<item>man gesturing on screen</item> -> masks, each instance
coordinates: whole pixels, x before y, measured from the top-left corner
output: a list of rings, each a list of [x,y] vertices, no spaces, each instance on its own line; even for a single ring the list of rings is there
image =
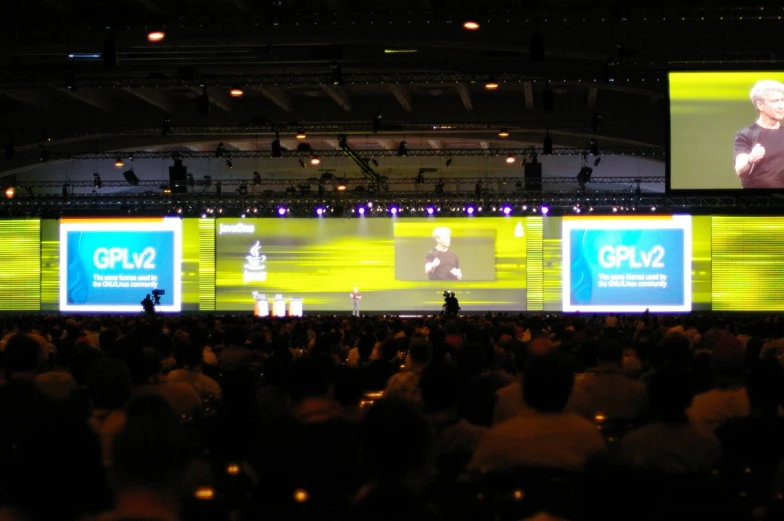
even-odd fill
[[[750,97],[758,113],[758,119],[751,125],[737,132],[734,145],[735,169],[743,188],[784,188],[784,129],[781,124],[784,119],[784,84],[771,80],[762,80],[757,82],[751,90]]]
[[[426,254],[425,261],[425,271],[430,280],[462,280],[462,274],[460,269],[458,256],[453,252],[449,250],[451,243],[451,229],[444,227],[436,227],[432,235],[436,242],[436,246]]]

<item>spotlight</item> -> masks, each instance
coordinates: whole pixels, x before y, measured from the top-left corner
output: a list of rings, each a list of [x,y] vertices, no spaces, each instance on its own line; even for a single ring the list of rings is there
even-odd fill
[[[445,162],[445,167],[448,167],[452,165],[453,159],[450,157],[448,157]]]
[[[231,158],[230,158],[226,160],[226,164],[229,169],[233,169],[233,163]]]
[[[497,90],[499,86],[498,82],[491,78],[491,79],[487,80],[485,84],[486,91],[487,90]]]
[[[253,182],[254,186],[259,186],[261,183],[261,177],[259,172],[255,171],[253,173]]]
[[[463,28],[467,30],[474,31],[478,30],[480,28],[480,24],[479,23],[475,21],[469,20],[470,21],[465,21],[463,25]]]
[[[302,168],[306,168],[307,165],[306,164],[303,159],[300,158],[298,161],[298,162],[301,167]]]
[[[581,190],[585,189],[585,184],[590,182],[593,169],[587,166],[582,166],[576,177],[578,183]]]
[[[590,151],[591,155],[596,156],[598,156],[600,152],[599,151],[599,147],[597,142],[595,139],[591,139],[590,142]]]
[[[541,210],[542,215],[546,215],[545,216],[549,214],[549,207],[545,205],[542,205]]]
[[[94,182],[93,180],[94,187],[99,189],[102,188],[102,181],[100,176],[98,173],[94,173]]]
[[[443,194],[444,190],[444,184],[442,180],[439,180],[435,185],[434,189],[434,193],[438,195],[439,195]]]
[[[381,129],[381,120],[382,116],[380,112],[377,112],[374,117],[372,124],[372,129],[373,133],[378,133]]]
[[[123,160],[119,157],[118,157],[115,162],[114,165],[119,168],[124,166],[124,164]]]
[[[303,140],[307,138],[307,134],[306,133],[303,129],[299,129],[296,134],[296,139],[301,140]]]
[[[431,216],[434,214],[435,210],[432,206],[428,206],[426,209],[427,214],[430,216]]]
[[[468,206],[465,211],[469,215],[473,215],[475,210],[474,207],[470,206]]]
[[[392,206],[389,210],[390,214],[394,216],[396,216],[398,213],[398,208],[394,206]]]
[[[502,209],[502,213],[506,216],[510,215],[512,212],[512,207],[507,205],[505,205]]]
[[[373,165],[374,166],[378,167],[379,166],[379,162],[374,158],[370,158],[372,159],[370,160]]]
[[[212,184],[212,179],[210,175],[205,175],[204,177],[203,186],[206,187],[210,187]]]
[[[276,137],[271,143],[271,153],[272,157],[282,157],[282,149],[281,144],[279,138],[278,132],[276,132]]]
[[[316,166],[320,165],[321,161],[319,157],[320,156],[315,155],[311,157],[310,160],[311,165]]]
[[[161,31],[152,31],[148,33],[147,38],[149,42],[151,42],[155,43],[163,41],[165,38],[165,32]]]
[[[191,188],[195,186],[195,181],[193,176],[194,175],[190,173],[186,174],[186,186]]]
[[[238,188],[238,192],[240,196],[246,196],[248,193],[248,186],[244,184],[243,184]]]
[[[46,143],[51,142],[52,138],[50,133],[48,131],[44,131],[42,134],[42,137],[41,141]]]
[[[505,160],[508,165],[511,165],[515,163],[516,161],[516,157],[513,155],[511,154],[507,156]]]
[[[288,211],[286,207],[282,206],[280,207],[278,207],[277,212],[279,216],[284,216],[287,212]]]
[[[325,211],[323,207],[320,207],[316,208],[316,213],[318,216],[322,216],[323,215]]]
[[[357,211],[358,211],[359,215],[360,215],[364,216],[365,212],[365,208],[363,207],[359,207]]]
[[[123,175],[128,183],[133,186],[138,186],[140,181],[133,170],[134,169],[129,169],[123,173]]]
[[[161,129],[161,135],[163,136],[167,136],[171,131],[170,119],[166,117],[163,121]]]
[[[477,182],[475,185],[475,189],[474,191],[475,195],[477,198],[481,198],[482,194],[482,186],[480,182]]]
[[[345,191],[347,188],[347,186],[344,181],[343,183],[342,181],[337,184],[336,189],[338,191]]]
[[[595,167],[599,166],[600,163],[602,159],[600,155],[598,158],[597,156],[594,162],[593,165]]]
[[[10,186],[5,189],[5,197],[8,199],[13,199],[15,195],[16,190],[14,186]]]
[[[498,136],[501,138],[506,138],[510,136],[508,129],[504,128],[501,128],[498,133]]]
[[[543,141],[543,154],[546,155],[551,155],[553,151],[553,142],[551,136],[550,138],[549,130],[547,130],[546,135]]]
[[[236,85],[232,86],[229,92],[231,97],[236,98],[240,98],[244,95],[244,91],[240,86]]]
[[[399,147],[396,155],[400,157],[407,156],[408,152],[407,147],[407,142],[404,140],[400,142]]]
[[[224,157],[224,155],[226,151],[223,143],[221,142],[220,141],[215,150],[215,157],[219,159]]]

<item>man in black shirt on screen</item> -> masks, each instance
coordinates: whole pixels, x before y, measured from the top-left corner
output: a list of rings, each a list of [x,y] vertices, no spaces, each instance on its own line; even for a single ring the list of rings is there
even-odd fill
[[[436,246],[426,254],[425,261],[425,272],[427,273],[429,280],[461,280],[462,276],[458,256],[453,252],[449,250],[451,243],[451,229],[444,227],[437,227],[433,232],[433,237],[436,242]]]
[[[752,88],[750,96],[759,116],[755,123],[737,132],[734,147],[735,169],[743,188],[757,189],[766,188],[784,188],[784,129],[780,123],[784,118],[784,83],[772,80],[760,80]]]

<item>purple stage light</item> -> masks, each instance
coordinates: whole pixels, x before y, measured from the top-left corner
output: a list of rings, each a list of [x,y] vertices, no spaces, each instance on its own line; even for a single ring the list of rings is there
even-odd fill
[[[474,211],[474,208],[470,206],[466,208],[466,212],[470,215],[473,215]]]
[[[504,206],[503,209],[503,214],[507,216],[512,212],[512,208],[508,206]]]
[[[278,211],[279,216],[283,216],[286,214],[287,210],[285,207],[280,207],[279,206]]]
[[[397,207],[394,207],[390,208],[390,213],[393,215],[397,215],[398,213],[398,209]]]

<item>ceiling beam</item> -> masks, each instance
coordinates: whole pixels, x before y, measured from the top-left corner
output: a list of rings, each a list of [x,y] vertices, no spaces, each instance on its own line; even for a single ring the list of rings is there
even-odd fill
[[[232,112],[233,108],[230,96],[227,94],[219,92],[214,88],[211,90],[207,89],[206,91],[211,104],[226,112]],[[199,86],[191,86],[190,89],[199,95],[203,93],[205,89]]]
[[[116,106],[113,100],[109,99],[104,93],[98,90],[81,89],[75,90],[64,88],[59,89],[59,91],[64,93],[71,97],[105,112],[116,112]]]
[[[403,85],[393,83],[389,85],[390,89],[406,112],[412,112],[412,99],[410,91]]]
[[[523,84],[523,88],[526,108],[530,109],[534,108],[534,100],[533,83],[529,81],[525,81]]]
[[[39,92],[20,89],[8,89],[4,90],[0,90],[0,94],[4,95],[9,98],[22,103],[32,106],[41,110],[49,110],[50,107],[48,102],[44,96]]]
[[[169,98],[163,94],[157,91],[151,89],[141,88],[124,87],[123,90],[149,104],[158,108],[167,113],[174,113],[175,111],[174,107]]]
[[[322,85],[322,87],[327,93],[344,111],[349,112],[352,110],[351,103],[347,90],[342,86],[326,85]]]
[[[439,150],[443,148],[441,140],[433,139],[428,139],[427,141],[433,149]]]
[[[255,85],[253,88],[260,92],[286,112],[292,112],[293,108],[292,98],[288,92],[279,86],[275,86]]]
[[[458,83],[456,86],[457,91],[459,94],[464,106],[466,110],[472,110],[473,107],[470,93],[466,85],[462,83]]]

